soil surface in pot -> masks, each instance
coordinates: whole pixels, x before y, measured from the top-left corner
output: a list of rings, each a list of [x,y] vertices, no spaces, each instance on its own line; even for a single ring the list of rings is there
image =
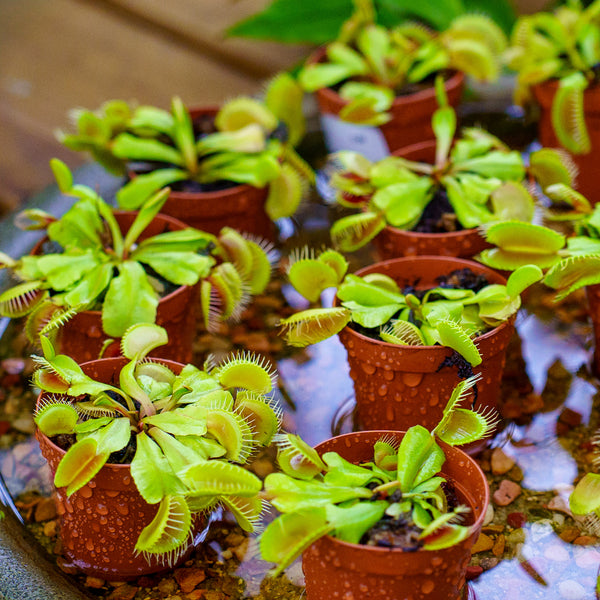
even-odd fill
[[[446,233],[463,230],[464,229],[458,220],[453,208],[450,203],[445,189],[441,188],[437,188],[431,201],[427,204],[417,225],[411,229],[411,231],[421,233]]]
[[[413,521],[409,511],[395,517],[386,515],[365,533],[360,541],[361,544],[388,548],[400,548],[407,552],[417,551],[425,542],[419,538],[422,531]],[[447,507],[449,511],[457,507],[459,503],[454,488],[450,482],[446,482],[441,485],[446,497]],[[387,500],[394,502],[399,502],[403,499],[400,490],[395,490]],[[375,493],[372,499],[374,501],[379,499],[379,495]],[[373,487],[377,486],[374,482]]]

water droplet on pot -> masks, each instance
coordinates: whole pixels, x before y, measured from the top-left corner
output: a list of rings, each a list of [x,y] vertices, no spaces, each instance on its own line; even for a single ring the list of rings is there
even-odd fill
[[[376,369],[373,365],[369,364],[363,364],[362,367],[363,370],[366,374],[371,375],[375,373]]]
[[[421,382],[423,378],[423,373],[413,373],[407,372],[402,375],[402,380],[407,386],[412,387],[418,386]]]
[[[395,414],[394,412],[393,405],[388,403],[386,407],[386,420],[390,422],[393,422],[395,418]]]
[[[388,391],[388,386],[384,384],[383,384],[378,388],[377,393],[378,395],[382,397],[386,395]]]
[[[131,481],[131,477],[126,475],[126,476],[123,477],[123,484],[127,486],[130,485]]]
[[[93,551],[94,549],[94,545],[93,540],[88,538],[85,542],[85,546],[88,551]]]
[[[90,488],[89,484],[80,489],[79,492],[80,496],[87,499],[91,497],[93,492]]]
[[[394,371],[390,370],[384,370],[383,376],[386,381],[391,381],[393,380],[395,375]]]
[[[96,507],[96,509],[100,515],[104,515],[108,514],[108,509],[105,504],[98,503]]]
[[[129,514],[129,507],[125,504],[120,504],[120,503],[116,505],[116,509],[119,514],[125,516]]]
[[[439,404],[439,399],[437,396],[433,396],[429,398],[429,404],[432,408],[433,407]]]
[[[432,580],[428,580],[423,583],[421,587],[421,591],[425,594],[427,594],[431,593],[434,589],[435,585],[433,581]]]
[[[382,351],[380,355],[380,357],[382,360],[386,360],[387,358],[387,353]]]

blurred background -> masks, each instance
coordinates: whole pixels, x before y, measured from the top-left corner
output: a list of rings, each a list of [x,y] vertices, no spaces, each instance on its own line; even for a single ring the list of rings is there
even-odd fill
[[[56,155],[73,168],[83,163],[83,156],[63,148],[55,139],[54,130],[69,128],[68,111],[75,107],[96,108],[107,99],[118,98],[168,108],[171,96],[180,95],[187,105],[216,104],[236,95],[256,93],[270,76],[282,69],[290,67],[307,55],[309,47],[226,37],[225,32],[229,27],[266,7],[270,0],[0,0],[0,217],[53,180],[48,161]],[[515,12],[533,12],[551,4],[544,0],[513,0]],[[332,0],[322,0],[324,6]]]

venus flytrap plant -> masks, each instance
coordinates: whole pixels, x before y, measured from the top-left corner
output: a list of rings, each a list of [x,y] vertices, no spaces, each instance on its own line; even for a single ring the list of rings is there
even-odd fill
[[[549,80],[559,80],[558,89],[553,101],[551,117],[554,130],[561,144],[575,155],[590,152],[590,141],[584,118],[584,90],[598,82],[598,64],[600,60],[600,2],[594,1],[585,9],[579,0],[570,0],[565,6],[561,6],[552,13],[544,12],[520,17],[513,30],[510,47],[506,54],[508,66],[518,72],[515,100],[519,104],[525,104],[531,100],[531,87]]]
[[[470,392],[478,379],[474,377],[458,383],[444,410],[442,420],[431,433],[419,425],[409,428],[399,445],[392,439],[383,438],[374,444],[372,461],[362,464],[353,464],[334,452],[327,452],[320,456],[298,437],[290,434],[277,437],[280,447],[278,459],[282,473],[269,474],[265,481],[263,496],[282,514],[269,524],[261,536],[260,547],[263,559],[277,564],[274,575],[278,574],[315,541],[327,535],[352,544],[385,545],[380,531],[394,529],[411,531],[415,534],[413,543],[405,551],[441,549],[457,544],[470,534],[470,527],[461,523],[470,509],[462,505],[450,506],[443,486],[446,480],[440,473],[445,461],[444,452],[437,442],[438,438],[451,446],[473,442],[486,437],[494,428],[494,416],[456,407]]]
[[[345,273],[345,268],[336,273],[329,272],[327,263],[344,260],[335,251],[327,250],[315,256],[308,251],[298,252],[288,269],[289,282],[302,294],[305,289],[310,290],[310,300],[317,300],[323,288],[336,286],[340,306],[329,308],[312,308],[299,312],[280,322],[284,337],[290,345],[303,346],[321,341],[337,333],[351,323],[367,334],[392,344],[420,346],[430,346],[438,344],[452,348],[461,355],[474,367],[482,362],[474,338],[507,320],[516,313],[521,304],[520,294],[531,284],[541,279],[542,271],[535,265],[524,265],[512,274],[505,285],[495,284],[485,285],[476,290],[439,286],[422,292],[401,290],[393,279],[381,273],[373,273],[364,277]],[[325,272],[332,278],[322,277]]]
[[[274,374],[266,365],[249,355],[234,356],[221,364],[199,369],[188,363],[177,373],[164,364],[146,358],[148,352],[168,342],[165,330],[155,325],[141,324],[128,329],[122,340],[122,353],[129,361],[120,372],[118,386],[92,380],[70,357],[55,354],[51,342],[42,336],[43,356],[34,357],[39,367],[33,380],[44,392],[36,410],[35,421],[40,430],[51,438],[70,436],[72,440],[58,466],[54,480],[56,487],[65,487],[68,497],[91,481],[106,463],[131,464],[131,476],[146,503],[159,505],[155,518],[141,532],[135,548],[137,552],[156,556],[171,565],[186,548],[191,535],[194,517],[221,504],[231,511],[242,528],[251,532],[262,511],[264,502],[258,497],[261,481],[243,467],[256,449],[269,444],[280,427],[280,410],[268,394],[272,391]]]
[[[433,115],[432,123],[436,141],[435,160],[433,164],[410,161],[401,157],[391,156],[374,163],[356,152],[344,151],[331,155],[330,159],[336,170],[330,180],[338,203],[346,207],[360,209],[360,213],[341,218],[331,226],[331,236],[335,247],[347,252],[355,251],[371,240],[388,225],[399,229],[422,231],[429,233],[475,228],[486,224],[508,220],[532,221],[538,189],[551,191],[557,203],[570,198],[577,193],[571,189],[576,175],[576,168],[566,154],[558,150],[544,148],[531,154],[530,164],[526,165],[520,153],[511,150],[497,138],[484,130],[476,128],[464,128],[461,137],[456,138],[456,115],[443,96],[443,90],[438,86],[441,107]],[[435,220],[426,216],[436,202],[441,203],[440,217]]]
[[[375,9],[371,0],[356,0],[354,13],[341,29],[337,40],[328,44],[325,49],[326,57],[324,61],[304,66],[299,75],[299,83],[308,92],[339,85],[338,95],[350,102],[341,110],[340,119],[366,125],[382,125],[391,118],[387,112],[396,97],[408,86],[420,83],[434,75],[447,69],[459,70],[486,82],[498,77],[501,54],[507,45],[504,33],[492,20],[482,15],[469,14],[456,17],[445,31],[438,33],[417,22],[405,22],[389,29],[375,22]]]
[[[87,151],[109,171],[124,174],[137,163],[148,163],[147,172],[140,173],[116,194],[120,207],[130,210],[140,208],[140,199],[165,186],[187,181],[197,185],[226,181],[258,187],[270,186],[265,208],[272,221],[294,213],[314,176],[311,169],[294,149],[304,136],[304,122],[301,109],[302,91],[288,74],[282,73],[273,79],[266,90],[264,102],[247,97],[235,98],[224,105],[214,119],[216,131],[206,135],[196,131],[188,110],[179,98],[173,98],[170,112],[150,106],[134,107],[117,100],[108,102],[97,111],[79,110],[74,113],[77,130],[75,134],[58,133],[59,139],[68,147],[77,151]]]
[[[19,220],[26,228],[46,230],[49,239],[58,249],[48,253],[24,256],[16,260],[4,254],[0,255],[0,267],[12,270],[20,282],[0,294],[0,315],[12,317],[28,316],[26,331],[31,342],[36,343],[38,334],[54,334],[72,315],[85,310],[101,310],[103,329],[108,336],[119,337],[132,325],[141,322],[154,322],[160,297],[170,292],[168,286],[192,286],[202,281],[202,303],[205,322],[209,329],[214,328],[219,320],[237,317],[252,295],[262,292],[269,281],[272,257],[267,246],[245,238],[233,230],[224,227],[219,237],[192,228],[162,233],[140,241],[140,236],[157,214],[168,196],[169,189],[158,191],[142,205],[129,229],[122,233],[112,208],[89,187],[73,184],[72,176],[65,164],[55,159],[51,163],[61,192],[78,200],[60,219],[38,210],[23,212]]]

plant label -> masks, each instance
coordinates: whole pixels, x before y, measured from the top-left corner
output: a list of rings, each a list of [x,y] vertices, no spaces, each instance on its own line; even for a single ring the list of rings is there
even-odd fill
[[[334,115],[330,114],[323,114],[321,117],[321,124],[327,146],[330,152],[336,152],[342,150],[350,150],[355,151],[363,155],[371,161],[377,161],[389,155],[389,148],[381,131],[376,127],[362,125],[346,122]]]

